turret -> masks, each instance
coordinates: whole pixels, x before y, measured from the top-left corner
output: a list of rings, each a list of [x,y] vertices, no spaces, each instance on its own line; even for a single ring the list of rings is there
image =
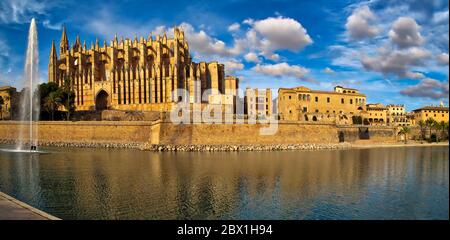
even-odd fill
[[[80,44],[80,39],[79,35],[77,35],[76,40],[73,46],[73,50],[76,51],[80,51],[81,43]]]
[[[152,42],[153,38],[152,33],[150,33],[147,40],[148,42]]]
[[[162,42],[165,44],[167,44],[167,35],[165,31],[163,37]]]
[[[56,63],[57,59],[57,54],[54,41],[53,39],[52,42],[50,53],[50,57],[49,62],[52,63]]]
[[[69,50],[69,43],[66,32],[66,28],[64,24],[62,34],[60,42],[60,54],[62,54],[67,53],[65,52]]]
[[[114,43],[114,47],[117,47],[118,45],[118,41],[117,34],[115,34],[113,42]]]
[[[52,44],[50,52],[48,70],[48,81],[51,82],[56,82],[56,78],[57,74],[56,72],[57,66],[57,62],[58,58],[55,46],[54,40],[52,40]]]
[[[95,49],[96,50],[98,51],[99,49],[99,42],[98,38],[96,38]]]

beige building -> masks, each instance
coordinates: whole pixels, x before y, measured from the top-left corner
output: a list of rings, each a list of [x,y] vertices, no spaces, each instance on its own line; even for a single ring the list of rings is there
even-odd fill
[[[380,103],[375,103],[377,104],[367,104],[366,106],[366,110],[361,112],[361,115],[363,119],[363,123],[367,125],[386,125],[387,119],[388,109],[389,108]]]
[[[75,104],[77,110],[100,110],[107,109],[130,110],[156,110],[167,111],[177,102],[182,100],[191,103],[200,102],[205,91],[212,89],[202,101],[207,103],[210,95],[220,95],[226,93],[226,85],[236,87],[238,83],[235,78],[230,77],[226,79],[224,65],[217,62],[204,62],[196,63],[192,61],[189,51],[189,45],[182,30],[174,27],[174,38],[169,38],[165,35],[154,38],[151,34],[146,38],[122,39],[118,40],[117,36],[107,45],[106,40],[101,47],[98,40],[88,48],[85,42],[82,46],[79,36],[71,48],[64,27],[60,41],[58,57],[54,41],[52,44],[48,69],[48,76],[49,82],[54,82],[61,86],[67,81],[76,93]],[[181,93],[173,93],[177,89],[184,89],[189,95]]]
[[[246,116],[253,117],[267,116],[266,117],[272,116],[272,92],[270,88],[264,89],[250,88],[246,88],[245,92],[244,101],[244,113],[248,115]]]
[[[0,107],[0,120],[6,119],[10,119],[11,117],[11,110],[16,99],[17,94],[16,88],[9,86],[2,86],[4,87],[0,87],[0,97],[2,98],[3,102],[3,103]]]
[[[407,117],[407,113],[404,105],[403,104],[399,104],[395,105],[396,104],[391,104],[386,106],[387,108],[387,117],[386,121],[387,125],[392,126],[407,126],[412,125]]]
[[[303,121],[310,121],[333,122],[343,124],[352,124],[352,116],[358,116],[360,112],[365,110],[366,96],[355,89],[340,87],[342,86],[336,86],[333,91],[326,91],[312,90],[301,85],[300,87],[290,88],[280,88],[278,91],[278,112],[280,120]]]
[[[415,124],[417,124],[420,120],[425,121],[429,118],[431,118],[437,121],[438,122],[443,122],[441,121],[448,122],[449,120],[449,107],[444,107],[441,103],[441,106],[427,106],[417,109],[413,110]]]

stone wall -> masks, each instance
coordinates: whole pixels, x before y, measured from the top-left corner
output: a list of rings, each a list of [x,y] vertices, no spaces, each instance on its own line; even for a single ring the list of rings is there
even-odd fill
[[[260,135],[260,129],[268,127],[267,125],[257,124],[253,125],[247,124],[202,124],[176,125],[169,123],[161,123],[160,142],[162,144],[251,144],[283,144],[306,143],[338,143],[338,137],[335,126],[330,124],[310,124],[288,123],[282,123],[278,125],[278,130],[275,135]]]
[[[150,141],[152,137],[152,127],[156,122],[135,122],[89,121],[70,122],[60,121],[42,121],[38,123],[38,140],[45,142],[97,142],[120,143],[144,143]],[[0,123],[0,140],[13,140],[18,139],[20,126],[25,123],[13,121],[4,121]],[[28,131],[24,130],[23,133],[23,138],[28,140]]]
[[[351,126],[343,127],[337,127],[332,124],[309,124],[294,122],[282,122],[278,124],[278,131],[273,135],[260,135],[260,129],[268,125],[257,124],[253,125],[247,124],[199,124],[175,125],[171,123],[158,121],[151,122],[137,121],[128,122],[118,121],[94,121],[60,122],[39,122],[38,127],[40,141],[45,142],[110,143],[114,144],[131,143],[140,143],[182,145],[188,144],[197,145],[210,145],[233,144],[244,145],[259,144],[263,145],[270,144],[339,143],[342,138],[346,142],[354,142],[362,139],[359,128]],[[368,130],[369,140],[382,142],[395,141],[396,134],[393,128],[383,127],[363,127]],[[14,140],[18,138],[20,122],[2,121],[0,125],[0,140]],[[24,137],[26,140],[28,132],[24,130]]]
[[[380,126],[337,126],[337,130],[340,142],[354,142],[362,140],[366,140],[374,142],[391,142],[397,140],[397,136],[396,131],[394,127]]]

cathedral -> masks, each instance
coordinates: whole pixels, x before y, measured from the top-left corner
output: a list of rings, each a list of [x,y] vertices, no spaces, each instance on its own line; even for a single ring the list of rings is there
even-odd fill
[[[118,40],[116,35],[108,46],[105,40],[101,47],[97,39],[88,49],[85,42],[82,46],[79,36],[77,36],[74,44],[70,47],[66,31],[64,26],[59,47],[59,56],[53,40],[51,48],[48,69],[48,82],[54,82],[60,86],[65,85],[71,87],[75,93],[75,102],[76,110],[103,110],[107,109],[124,110],[170,111],[173,105],[180,101],[192,103],[223,103],[235,99],[239,81],[236,77],[225,75],[224,65],[217,62],[193,62],[189,52],[189,45],[182,30],[175,27],[173,38],[168,38],[166,34],[154,37],[150,34],[147,39],[143,38],[125,39]],[[176,91],[180,89],[185,91]]]

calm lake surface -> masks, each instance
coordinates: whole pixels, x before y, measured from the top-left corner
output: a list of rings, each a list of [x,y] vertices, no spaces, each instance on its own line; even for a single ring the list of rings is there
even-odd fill
[[[82,149],[60,148],[43,148],[51,154],[34,155],[0,152],[0,190],[38,208],[63,219],[449,219],[449,151],[447,147],[406,147],[342,150],[281,152],[158,153],[135,150]],[[3,144],[0,148],[9,148]]]

